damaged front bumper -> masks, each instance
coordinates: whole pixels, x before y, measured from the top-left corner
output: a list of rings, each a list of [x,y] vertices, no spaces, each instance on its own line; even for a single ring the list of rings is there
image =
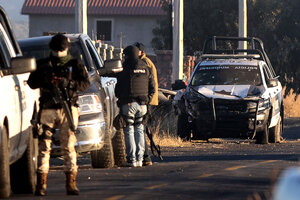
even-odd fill
[[[270,110],[270,105],[269,101],[262,98],[228,99],[220,99],[208,98],[202,97],[192,101],[187,100],[186,105],[189,116],[189,121],[193,123],[194,130],[193,135],[198,134],[199,137],[208,138],[216,137],[225,138],[254,138],[256,132],[263,131],[268,122]]]

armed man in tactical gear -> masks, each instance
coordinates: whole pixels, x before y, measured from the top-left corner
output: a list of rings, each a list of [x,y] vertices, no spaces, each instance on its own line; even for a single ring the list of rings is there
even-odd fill
[[[41,196],[45,196],[46,188],[47,176],[49,169],[49,163],[52,139],[52,135],[56,128],[61,129],[59,134],[61,149],[64,159],[65,166],[64,170],[66,175],[66,189],[68,195],[78,195],[79,191],[76,185],[77,168],[77,157],[74,146],[76,142],[75,130],[77,126],[79,114],[77,102],[78,97],[77,92],[78,90],[83,91],[89,87],[88,73],[83,64],[78,60],[73,58],[68,52],[70,45],[70,39],[61,34],[54,35],[49,44],[51,52],[49,57],[37,61],[37,70],[31,73],[27,84],[33,89],[40,88],[41,93],[40,102],[40,113],[39,122],[42,128],[41,134],[39,136],[39,147],[38,162],[36,195]]]
[[[119,105],[121,114],[125,117],[127,125],[124,129],[127,158],[126,166],[133,167],[142,167],[143,156],[145,149],[145,142],[144,131],[143,118],[147,111],[147,105],[152,98],[153,97],[155,85],[152,73],[151,73],[149,68],[146,63],[141,60],[138,55],[139,51],[136,46],[129,46],[124,49],[123,53],[125,54],[125,60],[123,64],[123,71],[117,75],[117,82],[115,90],[115,93],[118,99],[118,105]]]

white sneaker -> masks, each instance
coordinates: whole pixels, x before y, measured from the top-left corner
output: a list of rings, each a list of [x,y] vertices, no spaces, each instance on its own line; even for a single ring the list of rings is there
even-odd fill
[[[137,167],[137,163],[136,162],[130,163],[126,162],[122,164],[121,167]]]
[[[137,167],[142,167],[143,166],[143,162],[141,161],[137,161],[136,164]]]

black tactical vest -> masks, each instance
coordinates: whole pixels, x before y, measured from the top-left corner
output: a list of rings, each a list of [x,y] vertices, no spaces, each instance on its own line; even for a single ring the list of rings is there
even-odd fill
[[[141,103],[148,103],[148,93],[149,77],[149,73],[150,73],[148,68],[144,63],[143,61],[139,60],[136,66],[136,68],[131,68],[130,71],[130,96],[132,97]]]

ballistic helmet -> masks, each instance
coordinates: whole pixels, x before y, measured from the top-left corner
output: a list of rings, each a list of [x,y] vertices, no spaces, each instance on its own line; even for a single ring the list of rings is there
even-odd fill
[[[65,49],[70,47],[70,39],[62,34],[57,34],[53,36],[49,44],[50,49],[54,51],[64,51]]]

